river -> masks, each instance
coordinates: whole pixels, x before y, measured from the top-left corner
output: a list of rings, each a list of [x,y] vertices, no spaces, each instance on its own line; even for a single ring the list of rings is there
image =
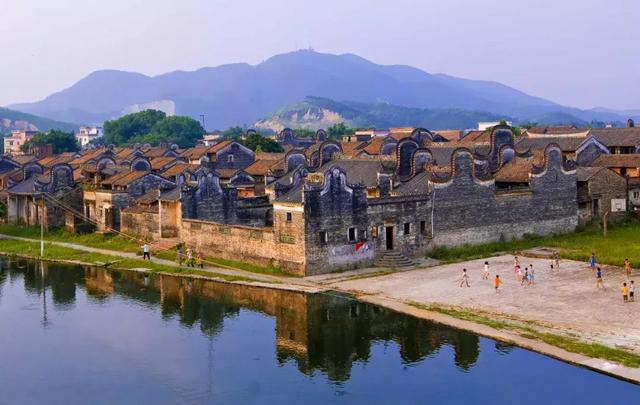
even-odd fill
[[[104,404],[143,403],[166,404],[301,404],[351,403],[372,404],[442,403],[453,404],[640,404],[640,387],[617,379],[486,338],[397,313],[336,294],[309,294],[175,277],[9,259],[0,259],[0,404]]]

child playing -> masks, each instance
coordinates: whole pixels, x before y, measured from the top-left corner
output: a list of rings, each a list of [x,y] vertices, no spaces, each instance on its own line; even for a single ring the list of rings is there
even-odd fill
[[[636,301],[635,300],[634,295],[635,297],[635,288],[634,281],[632,280],[630,281],[629,292],[629,300],[632,302]]]
[[[483,276],[482,278],[486,280],[489,276],[489,264],[486,260],[484,263]]]
[[[470,288],[469,279],[466,268],[464,268],[463,271],[461,280],[459,286],[462,287],[465,282],[466,284],[466,286]]]
[[[602,272],[600,268],[601,267],[598,267],[596,273],[596,288],[598,289],[603,288],[601,289],[605,289],[603,282],[602,276]]]
[[[631,273],[631,264],[628,258],[626,258],[624,262],[624,271],[628,280],[630,279]]]
[[[623,302],[626,303],[628,302],[628,297],[629,289],[627,286],[627,282],[623,283],[623,288],[622,286],[621,290],[623,297]]]
[[[494,280],[494,286],[496,294],[498,294],[500,290],[499,291],[500,286],[502,283],[501,278],[500,280],[499,275],[496,274],[496,276]]]

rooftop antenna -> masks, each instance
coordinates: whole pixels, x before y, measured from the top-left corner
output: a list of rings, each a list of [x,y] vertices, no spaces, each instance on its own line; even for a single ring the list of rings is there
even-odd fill
[[[200,117],[203,129],[205,129],[206,132],[205,119],[205,114],[200,114]]]

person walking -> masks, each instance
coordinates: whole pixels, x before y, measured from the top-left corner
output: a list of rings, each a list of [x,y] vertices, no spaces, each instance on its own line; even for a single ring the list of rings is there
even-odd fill
[[[463,270],[462,276],[459,287],[462,287],[466,282],[466,286],[469,287],[470,287],[469,281],[469,277],[467,273],[467,269],[465,267]]]
[[[184,256],[183,247],[182,243],[180,243],[177,248],[177,260],[180,267],[181,267],[184,261]]]
[[[595,254],[592,252],[591,256],[589,260],[589,265],[593,271],[596,267],[596,261]]]
[[[150,254],[149,247],[147,243],[146,242],[143,246],[143,260],[149,260],[150,262]]]
[[[483,274],[482,278],[486,280],[489,278],[489,265],[488,261],[485,261],[484,264]]]
[[[199,266],[202,270],[204,267],[204,255],[202,251],[203,250],[199,250],[197,254],[198,268]]]
[[[521,280],[521,285],[523,285],[528,284],[529,272],[528,268],[526,266],[524,272],[524,273]]]
[[[500,280],[499,275],[496,274],[494,281],[494,286],[495,292],[497,295],[500,291],[500,287],[502,283],[501,278]]]
[[[530,266],[528,274],[528,284],[531,285],[535,284],[535,277],[534,268],[532,264],[530,264]]]
[[[516,269],[516,279],[518,282],[522,282],[523,274],[521,267],[518,265]]]
[[[555,268],[556,270],[560,270],[560,257],[558,252],[556,252],[554,256]]]
[[[599,289],[605,289],[605,287],[603,283],[602,271],[600,267],[598,267],[596,273],[596,288]]]
[[[632,302],[636,301],[635,300],[635,288],[634,281],[632,280],[630,281],[629,292],[629,300]]]
[[[187,249],[187,265],[190,267],[194,267],[194,263],[193,252],[190,246]]]
[[[627,283],[625,282],[622,287],[621,290],[623,298],[623,303],[628,303],[628,299],[629,289],[627,286]]]
[[[630,279],[631,275],[631,264],[628,258],[626,258],[624,262],[624,271],[628,280]]]

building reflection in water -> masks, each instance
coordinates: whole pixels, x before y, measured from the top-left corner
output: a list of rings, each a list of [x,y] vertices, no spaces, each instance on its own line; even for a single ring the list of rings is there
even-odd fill
[[[376,306],[359,302],[334,294],[310,294],[257,287],[242,286],[173,276],[153,275],[131,271],[114,271],[98,268],[45,264],[41,272],[36,262],[16,261],[9,263],[5,260],[0,271],[0,300],[3,283],[22,275],[27,292],[40,295],[46,289],[51,291],[53,304],[59,311],[74,306],[77,288],[84,288],[88,296],[95,300],[105,300],[114,294],[131,299],[150,307],[160,306],[163,318],[168,319],[175,317],[187,328],[199,327],[203,334],[213,337],[222,331],[225,318],[237,316],[243,307],[275,318],[275,335],[277,360],[281,363],[294,361],[301,373],[310,374],[317,370],[325,373],[331,380],[339,382],[349,380],[353,362],[368,362],[374,342],[397,342],[402,361],[406,364],[418,363],[446,346],[452,347],[456,365],[465,371],[473,367],[479,357],[479,338],[475,335],[393,312]],[[509,350],[509,345],[497,344],[496,348],[504,352]]]

